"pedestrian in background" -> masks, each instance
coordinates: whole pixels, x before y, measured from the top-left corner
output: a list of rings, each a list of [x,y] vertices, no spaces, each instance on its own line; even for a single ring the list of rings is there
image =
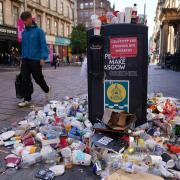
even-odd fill
[[[57,56],[55,52],[53,55],[53,65],[56,70],[57,64]]]
[[[23,83],[24,91],[24,101],[18,104],[19,107],[24,107],[30,105],[31,97],[31,93],[29,90],[29,86],[31,83],[31,73],[35,81],[42,89],[46,94],[46,98],[49,99],[50,97],[50,89],[46,83],[46,82],[42,73],[42,67],[45,63],[45,60],[48,59],[48,49],[46,44],[45,35],[45,34],[42,29],[38,27],[36,23],[33,21],[31,13],[27,11],[26,11],[21,14],[21,18],[25,25],[25,29],[22,34],[22,55],[21,74]]]
[[[67,56],[67,64],[70,64],[69,56]]]

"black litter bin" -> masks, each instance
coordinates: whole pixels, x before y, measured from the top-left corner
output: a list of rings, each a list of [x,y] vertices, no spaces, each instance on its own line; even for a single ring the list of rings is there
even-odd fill
[[[101,36],[94,36],[93,33],[94,33],[93,29],[88,30],[87,36],[88,40],[87,56],[88,62],[88,86],[89,114],[89,118],[92,123],[96,123],[98,119],[102,119],[105,107],[116,110],[124,110],[128,112],[136,114],[137,118],[136,126],[140,125],[146,122],[147,86],[148,58],[148,29],[145,25],[125,24],[113,24],[111,25],[106,25],[102,26],[101,31]]]

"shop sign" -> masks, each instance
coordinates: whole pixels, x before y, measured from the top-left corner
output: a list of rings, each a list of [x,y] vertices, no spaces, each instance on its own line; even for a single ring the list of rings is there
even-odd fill
[[[123,110],[127,112],[129,112],[129,81],[121,80],[105,80],[104,85],[104,100],[105,108],[107,108],[117,110]]]
[[[15,35],[17,34],[16,30],[5,28],[7,27],[0,27],[0,33],[3,33]]]
[[[112,57],[118,57],[125,58],[132,57],[136,57],[138,52],[138,42],[137,37],[122,37],[120,38],[110,38],[110,53]]]
[[[59,45],[66,46],[70,45],[70,43],[71,43],[69,39],[57,37],[55,39],[55,45]]]

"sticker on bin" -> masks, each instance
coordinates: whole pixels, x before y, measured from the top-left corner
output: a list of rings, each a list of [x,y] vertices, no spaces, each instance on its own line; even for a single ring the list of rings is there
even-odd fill
[[[112,57],[122,57],[120,58],[136,57],[138,52],[138,41],[137,37],[123,37],[119,38],[110,38],[110,53]]]
[[[105,80],[104,87],[105,91],[104,92],[104,97],[105,107],[103,108],[106,108],[118,110],[123,110],[127,112],[129,112],[129,81],[123,80]]]
[[[114,140],[108,137],[105,136],[103,137],[102,138],[98,140],[98,143],[102,144],[106,146],[107,145]]]

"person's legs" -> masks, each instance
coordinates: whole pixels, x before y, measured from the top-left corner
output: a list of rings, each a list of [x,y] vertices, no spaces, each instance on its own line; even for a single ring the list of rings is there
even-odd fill
[[[30,85],[31,81],[31,75],[30,77],[31,73],[31,70],[29,64],[26,60],[24,60],[22,61],[21,70],[22,80],[23,84],[24,94],[24,101],[31,101],[31,92],[29,90]]]
[[[39,61],[34,61],[36,60],[32,61],[31,62],[31,69],[32,75],[35,81],[41,88],[45,93],[48,93],[49,92],[49,88],[45,80],[44,81],[44,77],[42,73],[42,68]]]

